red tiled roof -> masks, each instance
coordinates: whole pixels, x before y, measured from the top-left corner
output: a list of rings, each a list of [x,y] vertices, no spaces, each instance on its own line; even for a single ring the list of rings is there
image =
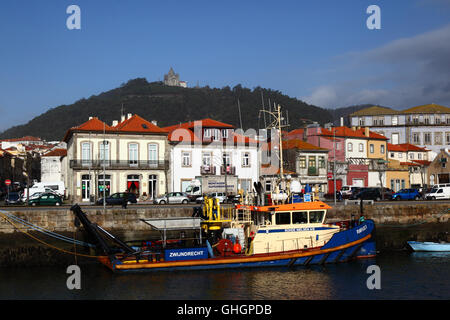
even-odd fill
[[[167,133],[167,130],[161,128],[135,114],[131,117],[125,120],[110,129],[122,132],[132,132],[155,133]]]
[[[291,149],[308,150],[327,151],[327,152],[330,150],[323,148],[319,147],[299,139],[293,139],[291,140],[285,140],[281,143],[283,143],[283,149],[287,149],[285,150]]]
[[[416,145],[405,143],[407,144],[392,144],[388,143],[388,151],[406,152],[410,151],[427,152],[428,150],[428,149],[416,146]]]
[[[132,117],[117,124],[116,126],[112,127],[95,117],[92,118],[86,122],[78,126],[70,128],[66,133],[62,141],[66,141],[72,132],[77,131],[85,131],[102,132],[104,131],[110,133],[130,132],[145,133],[158,133],[163,134],[168,132],[164,129],[163,129],[144,119],[137,115],[133,115]]]
[[[228,124],[208,118],[205,119],[192,121],[191,121],[184,123],[179,124],[166,127],[162,128],[168,130],[169,132],[174,130],[178,128],[190,129],[194,129],[196,126],[200,126],[203,128],[234,128],[234,126],[229,124]]]
[[[205,119],[197,120],[179,124],[166,127],[162,128],[169,132],[169,141],[175,142],[179,142],[183,141],[188,142],[201,142],[203,138],[195,135],[196,128],[206,128],[229,129],[233,129],[235,126],[228,124],[208,118]],[[233,132],[232,136],[234,143],[259,143],[255,140],[250,138]],[[225,138],[225,141],[229,139]]]
[[[414,160],[414,162],[419,163],[419,164],[427,166],[431,164],[431,161],[423,160]]]
[[[325,136],[348,137],[360,138],[369,139],[387,140],[389,139],[384,136],[379,134],[371,131],[369,131],[369,136],[368,138],[365,134],[365,130],[364,128],[353,130],[354,129],[347,127],[344,126],[340,127],[334,127],[329,129],[323,128],[321,130],[321,134],[319,135]]]
[[[306,151],[322,151],[327,152],[330,150],[323,148],[319,147],[299,139],[289,139],[287,140],[283,140],[282,142],[283,146],[283,150],[296,149]],[[262,143],[261,149],[264,150],[269,150],[273,147],[271,147],[271,142],[267,142],[269,143]]]
[[[59,156],[66,156],[67,154],[67,149],[56,148],[58,149],[54,149],[47,153],[41,156],[44,156],[42,157]]]
[[[76,127],[71,128],[73,129],[87,131],[103,131],[105,128],[105,131],[109,131],[113,130],[110,126],[105,123],[97,118],[98,117],[94,117],[92,118],[86,122]]]
[[[24,136],[26,137],[18,138],[4,139],[0,141],[8,142],[25,141],[42,141],[41,138],[37,137],[29,136]]]
[[[287,133],[286,138],[287,139],[295,139],[301,137],[303,137],[304,131],[303,127],[298,129],[295,129]]]

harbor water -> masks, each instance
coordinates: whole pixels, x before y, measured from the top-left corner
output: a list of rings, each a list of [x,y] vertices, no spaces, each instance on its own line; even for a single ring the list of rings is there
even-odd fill
[[[81,289],[68,290],[66,283],[69,275],[64,267],[0,268],[0,299],[5,300],[53,299],[62,300],[248,300],[336,300],[357,299],[370,300],[377,299],[392,300],[405,299],[450,300],[450,252],[428,253],[397,251],[395,252],[383,252],[373,259],[358,260],[347,263],[289,268],[240,269],[228,270],[138,273],[130,274],[114,274],[100,264],[81,265]],[[367,268],[372,265],[378,265],[381,289],[369,289],[367,285],[368,279],[372,274]]]

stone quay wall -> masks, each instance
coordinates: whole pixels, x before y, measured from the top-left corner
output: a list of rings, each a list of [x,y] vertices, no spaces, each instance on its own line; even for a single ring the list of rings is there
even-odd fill
[[[376,232],[377,250],[392,250],[405,249],[407,240],[430,241],[441,240],[450,241],[450,205],[446,203],[420,202],[364,205],[363,214],[365,218],[373,219],[376,224]],[[20,231],[0,216],[0,266],[30,266],[37,265],[72,264],[74,260],[73,255],[62,252],[62,250],[73,251],[80,253],[89,254],[89,250],[81,247],[74,248],[72,244],[51,238],[17,225],[23,231],[28,231],[28,235]],[[140,219],[164,218],[169,217],[191,217],[193,211],[192,207],[177,207],[173,206],[150,208],[130,207],[126,209],[118,208],[108,208],[105,213],[103,209],[86,207],[82,209],[87,215],[91,222],[95,223],[124,241],[139,239],[160,238],[159,231],[154,231]],[[87,242],[86,234],[76,227],[74,221],[76,216],[68,209],[24,210],[20,208],[7,212],[35,225],[68,237]],[[360,205],[340,205],[328,210],[327,221],[332,222],[343,220],[350,220],[352,213],[357,220],[360,215]],[[78,261],[93,261],[93,259],[79,257]],[[39,242],[35,238],[40,239],[46,243]],[[62,249],[57,251],[54,247]]]

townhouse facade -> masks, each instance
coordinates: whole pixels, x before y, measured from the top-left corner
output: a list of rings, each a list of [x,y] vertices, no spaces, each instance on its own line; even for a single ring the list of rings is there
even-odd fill
[[[67,157],[67,149],[57,148],[43,154],[41,157],[41,173],[40,182],[49,182],[66,181]]]
[[[334,180],[336,180],[336,189],[340,190],[344,185],[364,187],[373,186],[382,186],[386,184],[385,169],[387,161],[387,138],[381,135],[371,131],[367,128],[349,128],[344,126],[336,127],[321,128],[316,125],[306,127],[306,138],[308,142],[317,146],[327,148],[329,151],[328,162],[329,166],[328,179],[328,193],[334,193]]]
[[[69,197],[73,202],[84,201],[92,201],[103,196],[103,192],[107,196],[113,193],[129,191],[135,193],[137,197],[152,198],[167,192],[168,154],[167,132],[156,125],[136,115],[128,114],[126,118],[122,117],[121,121],[116,121],[110,126],[95,117],[91,117],[88,121],[76,127],[70,128],[63,139],[67,144],[67,151],[68,165],[65,183]]]
[[[221,176],[228,175],[237,177],[238,189],[251,192],[253,188],[253,183],[259,181],[259,165],[258,142],[248,137],[236,133],[232,125],[211,119],[202,119],[163,128],[169,133],[168,137],[170,150],[169,190],[176,192],[184,192],[195,179],[207,176]]]
[[[409,173],[409,185],[412,187],[420,187],[428,185],[428,172],[427,174],[428,166],[432,162],[428,160],[429,156],[429,149],[423,148],[410,144],[399,144],[395,145],[391,144],[388,144],[388,149],[389,161],[395,160],[399,162],[401,166],[407,166]]]
[[[450,183],[450,149],[446,148],[442,148],[434,159],[430,164],[428,168],[429,185],[432,186],[438,184]]]
[[[390,108],[375,106],[360,110],[350,115],[349,119],[352,127],[368,127],[372,130],[382,135],[386,136],[391,144],[403,144],[407,143],[427,148],[432,151],[430,161],[443,148],[450,148],[450,108],[434,104],[429,104],[410,108],[402,111],[395,110]]]
[[[283,141],[283,147],[284,157],[286,165],[286,169],[297,176],[301,186],[309,185],[320,193],[324,194],[328,192],[328,180],[327,176],[328,172],[328,157],[329,149],[321,148],[301,140],[297,139]]]

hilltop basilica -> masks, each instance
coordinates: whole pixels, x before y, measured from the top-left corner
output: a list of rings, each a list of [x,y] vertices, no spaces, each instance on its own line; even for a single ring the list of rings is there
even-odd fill
[[[176,74],[172,68],[173,67],[171,67],[168,73],[164,75],[164,84],[170,86],[177,86],[186,88],[187,86],[187,82],[185,81],[180,81],[179,78],[179,74]]]

